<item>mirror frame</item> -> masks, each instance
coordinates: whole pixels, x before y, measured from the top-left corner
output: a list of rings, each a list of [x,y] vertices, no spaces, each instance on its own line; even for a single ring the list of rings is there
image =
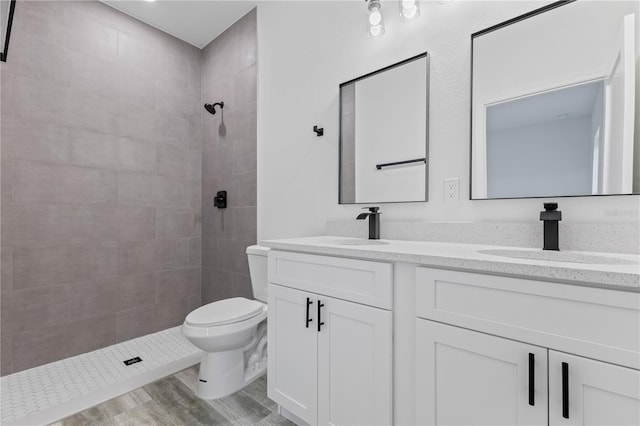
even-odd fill
[[[7,16],[6,30],[4,36],[6,37],[4,38],[5,42],[0,53],[0,61],[4,62],[8,61],[7,60],[8,51],[14,13],[15,13],[16,0],[11,0],[10,2],[8,15]]]
[[[429,70],[430,60],[430,56],[427,51],[371,72],[360,76],[339,84],[339,141],[338,152],[339,156],[338,171],[338,204],[343,205],[389,204],[408,203],[421,203],[428,202],[430,161],[429,154],[429,110],[430,74]],[[343,145],[342,122],[343,115],[342,112],[342,87],[375,75],[406,64],[422,58],[426,60],[427,73],[426,74],[426,115],[425,120],[426,124],[425,153],[425,189],[424,200],[402,201],[379,201],[357,202],[344,202],[342,198],[342,149]]]
[[[487,28],[471,34],[471,57],[470,66],[471,70],[470,77],[470,112],[469,121],[470,127],[469,178],[469,200],[475,201],[492,200],[536,199],[553,198],[563,198],[586,197],[620,196],[639,195],[638,193],[620,194],[595,194],[573,195],[537,196],[510,197],[506,198],[473,198],[473,135],[474,131],[473,126],[473,113],[474,109],[473,94],[473,84],[474,54],[473,43],[475,38],[513,24],[566,5],[573,3],[578,0],[560,0],[502,22]]]

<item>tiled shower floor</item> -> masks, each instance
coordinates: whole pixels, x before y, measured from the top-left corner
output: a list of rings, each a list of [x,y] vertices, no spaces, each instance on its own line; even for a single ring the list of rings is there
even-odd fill
[[[48,424],[133,390],[167,376],[174,374],[199,362],[201,352],[183,337],[179,326],[101,349],[6,376],[0,378],[0,425],[17,425]],[[142,362],[125,366],[123,361],[138,356],[142,358]]]

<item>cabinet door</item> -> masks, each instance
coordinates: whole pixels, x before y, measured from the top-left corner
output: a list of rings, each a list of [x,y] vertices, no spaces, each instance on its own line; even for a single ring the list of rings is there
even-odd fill
[[[416,424],[445,425],[498,425],[547,424],[547,349],[422,319],[416,319]],[[530,374],[530,361],[533,375]]]
[[[549,425],[640,425],[640,371],[550,350],[549,351]],[[563,363],[566,364],[564,375],[568,387],[563,388]]]
[[[313,425],[317,418],[317,332],[315,320],[316,295],[276,285],[270,284],[268,291],[268,396],[296,416]],[[311,302],[309,309],[310,322],[307,328],[307,301]]]
[[[321,308],[320,319],[324,322],[318,335],[318,424],[323,425],[388,425],[392,423],[392,312],[318,295],[318,303],[325,305]]]

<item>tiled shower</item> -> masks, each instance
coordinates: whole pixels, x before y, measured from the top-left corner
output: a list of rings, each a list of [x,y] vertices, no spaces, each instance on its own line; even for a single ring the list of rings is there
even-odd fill
[[[202,65],[202,102],[224,102],[224,109],[212,116],[202,108],[203,139],[202,156],[202,304],[229,297],[240,296],[253,298],[245,248],[256,242],[256,160],[256,102],[257,98],[256,43],[256,9],[238,21],[221,36],[216,38],[203,50]],[[228,192],[228,209],[214,208],[213,197],[220,189]]]
[[[18,4],[13,24],[10,60],[1,66],[1,143],[2,201],[1,374],[5,375],[181,324],[188,312],[206,302],[236,295],[251,294],[244,248],[256,240],[256,11],[252,11],[202,50],[172,37],[96,1],[23,1]],[[229,191],[229,209],[214,209],[212,199],[219,189]],[[202,103],[225,101],[224,113],[212,116],[202,108]]]

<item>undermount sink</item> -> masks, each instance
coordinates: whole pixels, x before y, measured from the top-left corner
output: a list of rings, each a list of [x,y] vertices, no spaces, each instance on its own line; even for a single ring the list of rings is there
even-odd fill
[[[557,251],[513,250],[491,249],[479,250],[480,253],[503,257],[514,258],[550,261],[589,264],[622,265],[636,265],[640,263],[634,260],[621,258],[595,255],[581,253]]]
[[[345,241],[339,244],[344,245],[384,245],[389,244],[388,242],[376,240],[360,240],[356,241]]]
[[[378,245],[386,245],[390,243],[383,241],[378,240],[362,239],[346,238],[344,239],[337,239],[333,241],[329,241],[328,244],[343,245],[357,246]]]

